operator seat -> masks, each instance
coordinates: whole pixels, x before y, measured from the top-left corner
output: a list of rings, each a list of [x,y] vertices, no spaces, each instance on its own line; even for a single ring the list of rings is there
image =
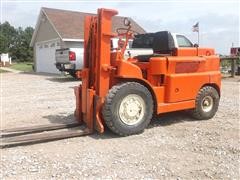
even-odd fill
[[[149,44],[148,48],[152,48],[153,50],[153,54],[147,55],[140,55],[133,57],[139,60],[137,61],[143,62],[147,62],[149,61],[151,57],[159,57],[166,56],[171,54],[174,47],[174,41],[172,36],[170,32],[168,31],[159,31],[161,32],[152,33],[148,33],[152,35],[148,36],[145,35],[145,38],[143,38],[142,43],[149,42],[149,38],[152,38],[151,44]],[[133,42],[133,48],[138,48],[139,44],[137,44]],[[145,47],[146,49],[146,46]]]

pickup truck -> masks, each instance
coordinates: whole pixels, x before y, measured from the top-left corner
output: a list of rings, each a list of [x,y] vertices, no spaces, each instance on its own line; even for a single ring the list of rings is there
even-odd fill
[[[68,72],[71,76],[75,77],[75,74],[76,70],[81,70],[83,67],[83,48],[66,48],[64,49],[57,49],[56,52],[56,66],[59,71]],[[152,43],[151,38],[149,38],[154,33],[149,33],[145,34],[142,34],[136,35],[134,39],[130,40],[124,55],[126,59],[130,57],[138,56],[143,55],[149,55],[153,54]],[[166,31],[162,31],[158,33],[168,33],[168,36],[170,36],[171,41],[166,43],[167,46],[171,46],[171,48],[186,47],[197,47],[198,45],[193,43],[183,35],[174,33],[170,33]],[[118,46],[118,39],[114,38],[116,39],[112,39],[112,51],[115,51]],[[166,41],[165,39],[161,39],[161,41]]]
[[[82,69],[83,65],[83,48],[65,48],[61,49],[57,49],[55,53],[56,61],[56,63],[55,64],[57,69],[62,72],[66,72],[70,74],[71,76],[75,77],[75,73],[77,69],[78,70]]]
[[[81,70],[83,67],[83,55],[84,53],[83,48],[64,48],[62,49],[57,49],[55,53],[56,61],[56,63],[55,64],[57,69],[62,72],[66,72],[70,74],[71,76],[75,77],[75,73],[77,70]],[[149,48],[139,48],[141,49],[135,48],[131,48],[132,42],[132,40],[130,40],[124,55],[126,59],[129,57],[146,54],[152,54],[153,52],[153,50]],[[118,39],[112,39],[112,51],[115,51],[118,46]]]

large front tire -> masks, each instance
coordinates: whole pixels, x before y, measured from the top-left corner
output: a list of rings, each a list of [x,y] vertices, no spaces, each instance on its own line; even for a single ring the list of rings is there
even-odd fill
[[[115,133],[119,135],[124,136],[141,133],[147,127],[150,122],[152,118],[154,106],[152,96],[148,89],[144,86],[136,82],[128,82],[113,86],[109,91],[107,96],[102,110],[102,114],[105,122],[109,129]]]

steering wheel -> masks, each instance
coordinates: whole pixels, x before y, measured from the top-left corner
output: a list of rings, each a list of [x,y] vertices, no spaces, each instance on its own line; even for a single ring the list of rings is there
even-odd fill
[[[133,38],[135,34],[136,35],[139,34],[139,33],[131,29],[131,23],[129,19],[128,18],[124,18],[124,26],[125,24],[126,28],[117,28],[116,31],[118,33],[119,39],[118,43],[118,47],[121,51],[121,53],[120,53],[122,57],[124,57],[124,53],[125,51],[130,38]],[[125,41],[121,41],[123,40],[120,38],[125,38]]]
[[[128,33],[135,35],[138,35],[139,33],[135,31],[128,28],[117,28],[116,31],[117,32],[119,36],[126,35],[124,34]]]

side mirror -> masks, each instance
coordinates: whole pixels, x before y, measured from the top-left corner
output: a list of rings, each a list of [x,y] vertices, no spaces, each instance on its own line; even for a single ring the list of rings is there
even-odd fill
[[[127,18],[125,16],[124,21],[124,25],[126,26],[130,26],[131,25],[131,21]]]
[[[200,46],[196,43],[195,42],[194,47],[198,47]]]

